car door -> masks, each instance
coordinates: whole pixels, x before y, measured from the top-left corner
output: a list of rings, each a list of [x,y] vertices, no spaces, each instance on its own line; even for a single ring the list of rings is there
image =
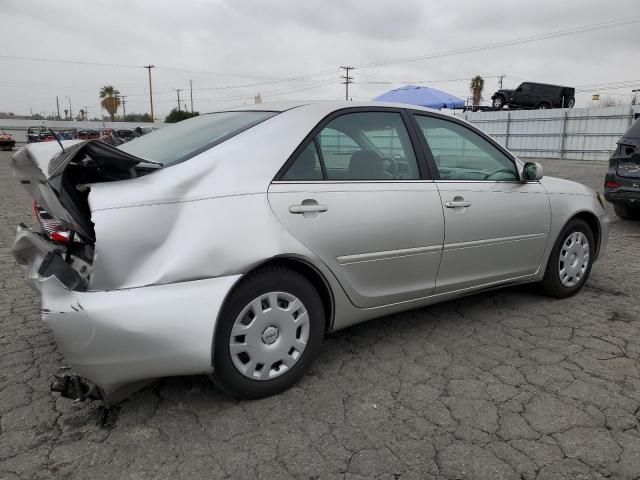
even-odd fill
[[[532,100],[531,96],[532,92],[532,85],[529,83],[522,83],[516,90],[514,93],[514,98],[513,103],[517,106],[523,108],[532,108]]]
[[[331,269],[354,305],[361,307],[373,307],[427,296],[433,292],[444,239],[443,213],[438,191],[433,181],[425,176],[426,166],[419,164],[414,148],[416,137],[411,138],[406,125],[408,117],[402,110],[392,109],[365,110],[348,109],[336,112],[317,126],[294,153],[269,189],[268,196],[271,207],[286,230],[302,243]]]
[[[510,155],[478,130],[455,120],[431,115],[415,114],[414,118],[429,158],[443,206],[445,222],[445,239],[441,264],[437,278],[435,293],[455,291],[524,278],[537,273],[550,235],[551,212],[547,192],[539,182],[522,183],[516,162]]]

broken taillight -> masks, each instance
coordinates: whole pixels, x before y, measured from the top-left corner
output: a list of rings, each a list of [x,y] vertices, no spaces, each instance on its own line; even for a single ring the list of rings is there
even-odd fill
[[[33,210],[35,218],[42,228],[43,231],[48,238],[57,243],[69,243],[70,229],[62,225],[62,223],[53,217],[34,201],[33,204]]]
[[[621,186],[622,185],[618,182],[614,181],[606,181],[605,184],[605,188],[617,188]]]

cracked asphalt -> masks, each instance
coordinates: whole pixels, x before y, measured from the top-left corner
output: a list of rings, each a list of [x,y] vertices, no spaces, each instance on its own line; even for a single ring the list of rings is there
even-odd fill
[[[640,224],[613,219],[608,253],[594,267],[586,287],[577,296],[564,300],[546,299],[529,286],[496,291],[376,320],[330,335],[312,370],[298,385],[281,395],[257,401],[237,401],[224,396],[203,376],[172,378],[157,381],[108,413],[96,403],[73,403],[49,393],[50,376],[64,363],[40,317],[39,298],[24,283],[9,251],[17,222],[30,219],[30,199],[9,172],[9,152],[0,155],[0,479],[280,479],[565,479],[640,478],[640,301],[637,293],[640,282]],[[545,174],[578,180],[600,190],[606,165],[602,163],[545,161]]]

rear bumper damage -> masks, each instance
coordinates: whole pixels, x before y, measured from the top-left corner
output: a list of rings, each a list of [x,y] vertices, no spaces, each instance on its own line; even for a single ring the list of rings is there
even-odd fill
[[[82,392],[75,398],[99,396],[109,404],[123,397],[123,392],[131,393],[151,379],[159,377],[208,373],[212,371],[212,342],[217,315],[227,294],[240,276],[234,275],[169,284],[108,291],[79,291],[69,288],[63,274],[43,275],[43,262],[57,247],[21,225],[14,243],[13,252],[27,279],[27,283],[41,292],[42,316],[52,332],[56,343],[72,372],[82,378],[60,376],[52,385],[56,391],[68,392],[71,397],[78,391]]]

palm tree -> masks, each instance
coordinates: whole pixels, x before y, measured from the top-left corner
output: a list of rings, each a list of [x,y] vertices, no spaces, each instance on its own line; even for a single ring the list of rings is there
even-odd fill
[[[474,111],[479,104],[482,99],[482,94],[484,87],[485,81],[479,74],[471,79],[470,84],[470,88],[472,92],[472,102],[474,109]]]
[[[64,109],[64,114],[65,118],[64,116],[65,120],[69,117],[68,116],[69,110],[68,109]]]
[[[114,121],[114,117],[121,103],[120,96],[120,92],[112,86],[108,85],[109,86],[103,86],[100,91],[99,96],[102,99],[100,103],[103,109],[107,110],[111,117],[111,121]]]

